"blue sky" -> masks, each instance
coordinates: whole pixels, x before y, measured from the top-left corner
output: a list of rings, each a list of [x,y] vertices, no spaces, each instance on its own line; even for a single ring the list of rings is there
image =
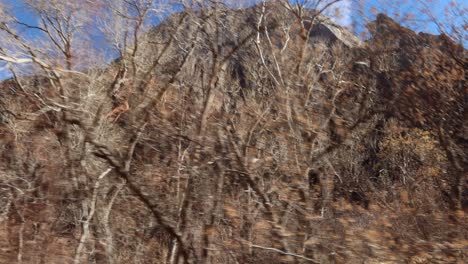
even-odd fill
[[[437,26],[433,23],[427,22],[428,18],[427,15],[422,14],[420,8],[427,3],[427,7],[435,17],[443,23],[461,23],[468,18],[455,16],[453,21],[448,21],[445,17],[445,7],[449,5],[451,1],[456,2],[459,6],[467,11],[468,7],[468,1],[460,0],[428,0],[424,1],[412,0],[397,0],[393,1],[385,0],[344,0],[335,6],[341,15],[335,20],[342,25],[352,26],[354,22],[358,24],[355,28],[359,31],[366,20],[372,20],[377,12],[383,12],[388,14],[392,17],[417,31],[422,31],[430,33],[437,34],[438,30]],[[21,0],[0,0],[0,4],[5,4],[11,7],[12,12],[16,17],[25,22],[32,25],[37,24],[37,17],[31,12],[26,7]],[[0,61],[0,80],[10,77],[9,71],[4,68],[5,64]],[[32,39],[38,37],[37,32],[33,30],[22,29],[27,37]],[[98,48],[104,41],[97,36],[92,36],[95,48]],[[416,15],[409,20],[404,21],[404,13],[413,13]],[[244,6],[249,5],[258,0],[246,0]],[[365,19],[363,19],[363,13],[358,11],[363,9]],[[333,16],[333,11],[328,14]],[[361,1],[362,5],[356,3]]]

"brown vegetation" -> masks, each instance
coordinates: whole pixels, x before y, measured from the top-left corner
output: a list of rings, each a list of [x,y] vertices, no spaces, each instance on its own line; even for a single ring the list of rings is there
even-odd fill
[[[317,11],[283,1],[274,1],[235,11],[215,1],[205,5],[195,2],[152,28],[147,25],[154,11],[154,2],[145,0],[105,1],[85,7],[97,12],[82,13],[84,1],[50,1],[29,1],[43,19],[39,26],[20,24],[11,17],[0,24],[3,40],[0,44],[0,60],[7,61],[14,78],[0,83],[0,263],[425,263],[464,263],[468,258],[468,234],[466,216],[468,205],[466,114],[466,51],[445,35],[417,34],[381,14],[368,27],[373,37],[363,43]],[[109,65],[91,65],[80,60],[84,48],[78,43],[93,13],[101,15],[102,32],[120,57]],[[43,32],[47,42],[32,43],[19,34],[18,25]]]

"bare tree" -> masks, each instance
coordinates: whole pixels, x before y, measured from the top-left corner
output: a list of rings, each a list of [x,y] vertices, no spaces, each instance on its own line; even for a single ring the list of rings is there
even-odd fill
[[[366,44],[324,15],[331,12],[342,1],[264,1],[245,9],[232,9],[237,3],[218,1],[103,0],[92,2],[86,1],[24,0],[24,4],[37,19],[23,21],[3,5],[0,12],[0,60],[13,77],[0,86],[0,147],[10,151],[0,153],[6,162],[0,165],[0,205],[10,212],[0,215],[9,221],[11,262],[31,263],[36,254],[42,263],[226,263],[285,262],[310,263],[359,262],[374,256],[380,260],[393,260],[391,252],[403,258],[418,253],[419,245],[409,243],[404,230],[418,239],[432,239],[424,226],[443,226],[434,219],[410,215],[405,210],[439,210],[444,204],[442,191],[431,201],[424,192],[436,193],[434,186],[447,184],[441,174],[451,164],[455,173],[449,184],[454,191],[451,198],[461,209],[464,160],[458,138],[449,132],[453,126],[435,121],[450,120],[448,110],[402,111],[437,98],[436,93],[408,100],[407,92],[422,84],[432,87],[423,76],[434,63],[445,62],[442,53],[432,54],[411,45],[426,37],[395,25],[396,31],[386,26],[392,21],[381,15],[369,25],[372,37]],[[464,71],[459,65],[445,75],[457,81]],[[404,55],[413,59],[417,67],[403,67]],[[435,117],[424,124],[419,115]],[[461,225],[453,224],[446,227],[455,231]],[[458,93],[447,93],[447,97],[460,98]],[[422,57],[432,62],[418,64]],[[427,132],[440,127],[437,134]],[[428,80],[439,79],[435,73]],[[446,110],[456,105],[448,102]],[[434,237],[448,236],[439,232]]]

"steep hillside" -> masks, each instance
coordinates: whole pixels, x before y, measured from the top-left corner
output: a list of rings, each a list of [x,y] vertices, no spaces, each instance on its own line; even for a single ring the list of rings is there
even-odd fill
[[[388,263],[465,263],[468,258],[468,202],[466,110],[466,50],[447,37],[412,32],[383,14],[367,25],[372,37],[362,42],[348,30],[335,24],[317,11],[296,8],[280,0],[235,11],[219,3],[175,13],[156,27],[132,39],[131,45],[123,45],[121,56],[105,68],[77,72],[70,68],[42,65],[34,76],[15,77],[0,84],[0,263]]]

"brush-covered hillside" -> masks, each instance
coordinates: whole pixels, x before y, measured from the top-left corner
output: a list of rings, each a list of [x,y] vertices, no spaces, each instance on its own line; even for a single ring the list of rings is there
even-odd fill
[[[11,19],[0,23],[0,60],[7,64],[13,77],[0,83],[0,263],[108,263],[242,263],[464,263],[468,262],[467,93],[466,71],[468,64],[465,49],[448,36],[417,33],[382,14],[366,25],[371,37],[363,41],[319,11],[281,0],[266,2],[242,9],[234,9],[215,1],[208,4],[193,3],[145,31],[145,22],[151,11],[145,1],[110,1],[111,19],[102,14],[102,26],[108,41],[118,52],[118,58],[103,66],[89,66],[93,60],[100,60],[89,47],[76,45],[85,22],[76,19],[84,7],[66,3],[30,4],[43,21],[34,26]],[[31,41],[23,37],[19,27],[42,31],[48,41]]]

